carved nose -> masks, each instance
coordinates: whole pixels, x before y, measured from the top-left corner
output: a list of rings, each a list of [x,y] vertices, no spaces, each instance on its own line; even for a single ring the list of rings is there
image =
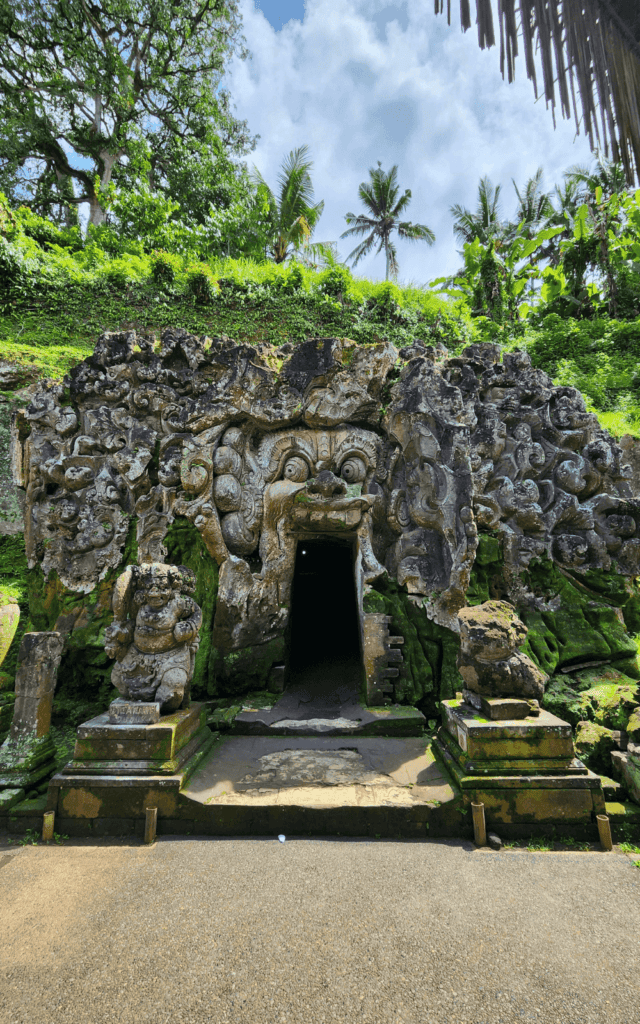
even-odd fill
[[[336,496],[342,495],[346,493],[346,485],[344,481],[337,477],[330,470],[322,470],[316,477],[314,481],[308,488],[309,493],[315,493],[320,495],[325,498],[330,498]]]

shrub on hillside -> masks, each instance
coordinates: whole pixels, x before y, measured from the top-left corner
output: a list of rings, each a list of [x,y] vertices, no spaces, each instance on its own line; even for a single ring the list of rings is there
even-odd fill
[[[188,294],[192,296],[197,302],[202,303],[210,302],[214,298],[216,291],[216,283],[211,274],[209,267],[205,264],[201,264],[192,266],[187,269],[186,289]]]
[[[161,286],[167,286],[173,284],[182,266],[182,261],[180,257],[162,250],[154,250],[151,256],[151,275],[155,283]]]

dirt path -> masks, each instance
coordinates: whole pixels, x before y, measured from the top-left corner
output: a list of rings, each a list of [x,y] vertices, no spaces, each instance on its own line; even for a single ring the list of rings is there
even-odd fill
[[[533,1020],[546,1024],[634,1024],[640,1021],[640,872],[623,853],[539,853],[479,850],[461,840],[422,842],[315,840],[162,838],[152,848],[128,841],[69,841],[60,846],[27,846],[12,854],[0,849],[0,1021],[4,1024],[165,1024],[327,1024],[331,1022],[384,1024],[513,1024]]]

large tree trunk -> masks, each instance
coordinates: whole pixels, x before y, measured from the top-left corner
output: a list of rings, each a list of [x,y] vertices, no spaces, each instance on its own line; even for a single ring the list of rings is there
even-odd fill
[[[110,153],[102,150],[99,155],[103,170],[102,171],[100,183],[102,188],[109,184],[112,176],[113,168],[122,155],[122,151],[115,153]],[[89,223],[96,225],[103,223],[106,217],[106,213],[100,204],[95,193],[92,193],[90,200],[90,212]]]

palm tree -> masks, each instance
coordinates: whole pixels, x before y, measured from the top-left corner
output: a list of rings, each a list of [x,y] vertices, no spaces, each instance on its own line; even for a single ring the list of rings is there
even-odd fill
[[[492,239],[496,242],[495,248],[499,249],[505,235],[506,227],[500,219],[499,200],[501,185],[494,186],[486,175],[481,178],[478,187],[478,201],[475,213],[457,203],[450,207],[450,212],[455,219],[453,229],[456,238],[464,243],[469,243],[477,239],[485,245]]]
[[[628,186],[622,164],[599,158],[593,169],[583,166],[576,165],[570,168],[565,174],[565,179],[579,186],[583,203],[595,191],[596,187],[601,186],[604,198],[609,198],[612,194],[626,191]]]
[[[266,250],[276,263],[281,263],[310,238],[324,207],[324,200],[314,204],[313,188],[310,175],[312,161],[306,159],[309,147],[303,146],[295,150],[291,151],[283,163],[279,178],[280,192],[278,200],[255,165],[252,174],[253,182],[263,191],[268,203],[271,240]]]
[[[426,226],[399,220],[399,216],[411,200],[411,192],[408,188],[398,200],[399,187],[397,181],[397,164],[388,173],[383,170],[378,160],[378,167],[369,169],[370,182],[361,183],[358,192],[361,201],[369,210],[371,215],[347,213],[345,217],[347,224],[354,225],[341,235],[341,239],[350,235],[363,235],[369,232],[369,236],[350,253],[347,259],[353,259],[353,267],[379,242],[376,256],[384,249],[386,258],[386,271],[385,280],[389,279],[390,271],[395,280],[398,274],[397,251],[390,238],[392,231],[397,230],[400,237],[413,241],[422,240],[431,246],[435,241],[435,234]]]
[[[640,23],[637,0],[584,0],[580,3],[570,3],[565,0],[548,0],[543,4],[528,0],[520,2],[520,18],[514,15],[514,1],[476,0],[478,41],[481,48],[495,46],[495,22],[499,25],[501,73],[514,81],[517,54],[523,52],[527,77],[533,82],[536,99],[538,95],[539,62],[533,57],[539,55],[545,68],[544,89],[546,104],[555,112],[558,102],[564,117],[569,118],[573,111],[578,129],[585,132],[593,152],[610,149],[615,159],[622,162],[628,184],[640,178],[640,122],[637,99],[640,94]],[[471,4],[460,1],[461,26],[465,32],[472,26]],[[436,15],[444,10],[444,0],[435,0]],[[451,5],[447,2],[448,22]]]
[[[518,202],[516,213],[516,230],[522,223],[523,227],[521,233],[530,238],[536,234],[542,221],[551,216],[554,212],[550,194],[543,191],[542,186],[543,168],[539,167],[533,176],[526,181],[522,194],[512,178],[512,182],[517,196]]]

